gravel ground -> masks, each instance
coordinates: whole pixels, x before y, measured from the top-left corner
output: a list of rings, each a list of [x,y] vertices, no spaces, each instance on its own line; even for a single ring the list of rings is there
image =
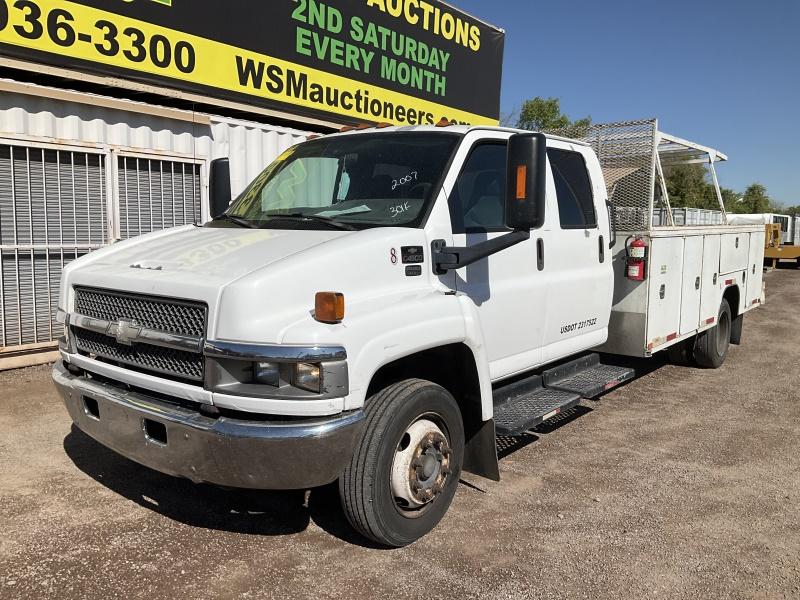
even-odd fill
[[[653,359],[646,375],[511,446],[502,440],[501,483],[467,477],[445,519],[432,535],[401,551],[374,549],[350,532],[338,509],[335,488],[293,493],[259,493],[224,491],[167,477],[116,456],[73,428],[49,380],[48,367],[0,373],[0,598],[342,598],[800,598],[800,272],[782,269],[767,276],[768,304],[746,318],[744,345],[733,349],[722,370],[708,371],[670,366]]]

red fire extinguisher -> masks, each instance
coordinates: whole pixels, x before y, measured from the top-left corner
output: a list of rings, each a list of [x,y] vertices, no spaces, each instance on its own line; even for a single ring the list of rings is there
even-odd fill
[[[629,237],[626,241],[626,277],[633,281],[644,281],[647,276],[647,269],[648,247],[646,242],[641,237],[637,236],[628,244]]]

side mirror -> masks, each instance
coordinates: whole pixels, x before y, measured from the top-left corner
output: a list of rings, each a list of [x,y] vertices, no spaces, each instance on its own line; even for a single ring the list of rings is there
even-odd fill
[[[543,226],[545,215],[547,149],[546,136],[540,133],[520,133],[512,136],[508,141],[506,201],[505,205],[506,225],[513,230],[528,231]]]
[[[212,219],[218,218],[227,210],[231,202],[232,198],[230,175],[230,163],[228,158],[220,158],[211,160],[209,178],[209,205],[210,215]]]

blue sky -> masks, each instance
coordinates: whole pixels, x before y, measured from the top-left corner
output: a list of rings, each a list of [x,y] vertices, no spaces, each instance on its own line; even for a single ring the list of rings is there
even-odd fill
[[[657,2],[650,0],[449,0],[453,4],[507,31],[501,110],[507,112],[533,96],[560,97],[563,111],[575,119],[590,114],[595,122],[657,117],[663,131],[720,149],[730,160],[718,168],[721,185],[741,191],[752,182],[763,183],[774,200],[785,205],[800,205],[800,0],[736,0],[711,2],[675,0]]]

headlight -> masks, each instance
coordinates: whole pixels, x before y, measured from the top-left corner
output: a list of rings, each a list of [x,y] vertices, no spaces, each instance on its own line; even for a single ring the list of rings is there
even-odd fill
[[[277,363],[263,362],[259,362],[253,364],[254,378],[255,383],[275,387],[280,387],[280,368]]]
[[[294,366],[293,379],[293,385],[298,388],[315,393],[321,393],[321,368],[319,364],[299,363]]]

